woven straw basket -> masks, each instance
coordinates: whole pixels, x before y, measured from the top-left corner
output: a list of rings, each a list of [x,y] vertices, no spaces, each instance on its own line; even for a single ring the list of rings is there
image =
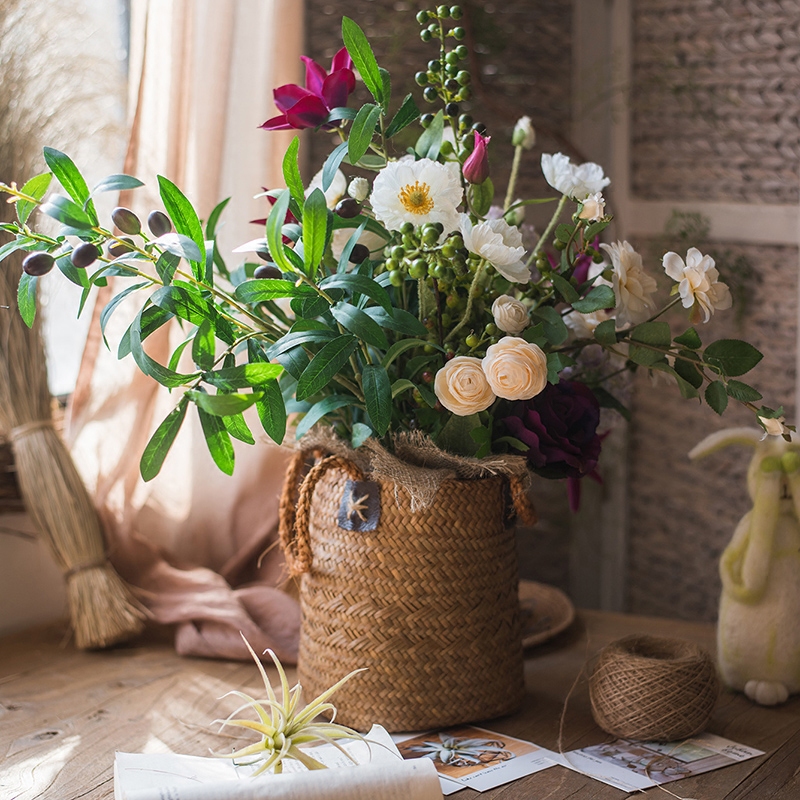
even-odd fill
[[[527,502],[523,491],[502,477],[443,482],[432,506],[412,513],[409,492],[389,481],[365,481],[357,466],[336,455],[319,460],[296,489],[305,459],[301,452],[287,478],[282,505],[283,542],[291,572],[299,575],[302,618],[298,671],[306,696],[313,697],[356,668],[368,667],[336,693],[337,721],[363,731],[376,721],[391,731],[420,730],[495,717],[518,709],[524,696],[523,663],[515,538],[507,523],[514,513],[508,506]]]

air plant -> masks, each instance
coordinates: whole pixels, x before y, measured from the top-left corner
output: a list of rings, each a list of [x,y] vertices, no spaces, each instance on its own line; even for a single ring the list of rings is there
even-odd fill
[[[325,765],[310,755],[301,747],[314,743],[328,743],[340,750],[347,758],[356,763],[352,756],[337,743],[335,739],[354,739],[364,741],[364,737],[356,731],[334,722],[337,709],[328,700],[339,688],[362,669],[351,672],[308,704],[302,705],[302,687],[298,683],[290,690],[285,672],[279,660],[272,650],[267,650],[279,674],[283,696],[278,700],[264,667],[248,642],[243,636],[246,645],[257,665],[266,690],[266,699],[256,699],[241,691],[233,691],[227,694],[237,696],[246,701],[223,720],[216,720],[222,727],[229,726],[243,727],[261,734],[261,740],[228,754],[216,753],[221,757],[252,760],[242,762],[252,764],[263,761],[253,774],[255,776],[272,769],[274,773],[282,773],[284,760],[294,759],[310,770],[325,769]],[[255,711],[259,720],[233,719],[236,714],[248,707]],[[331,713],[331,722],[315,721],[323,713]]]
[[[426,741],[421,744],[408,747],[409,751],[443,764],[458,767],[463,767],[508,760],[515,757],[511,751],[505,749],[503,742],[497,740],[464,738],[454,737],[444,733],[439,733],[439,741]]]

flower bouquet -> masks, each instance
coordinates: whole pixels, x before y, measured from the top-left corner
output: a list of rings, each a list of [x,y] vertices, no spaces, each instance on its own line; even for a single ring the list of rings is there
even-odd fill
[[[212,458],[228,474],[235,467],[232,440],[256,441],[243,412],[253,405],[266,435],[281,444],[289,428],[305,449],[337,460],[318,463],[312,484],[331,499],[323,512],[290,481],[282,512],[289,563],[309,581],[315,536],[337,553],[335,537],[346,531],[362,557],[386,547],[381,525],[391,523],[397,543],[410,538],[389,510],[408,491],[407,517],[445,548],[443,530],[458,532],[477,490],[456,491],[452,484],[486,481],[497,529],[476,552],[471,574],[446,575],[481,534],[454,541],[426,592],[408,589],[425,581],[402,573],[406,563],[425,564],[424,547],[402,557],[389,548],[380,552],[388,575],[407,596],[369,605],[381,592],[374,562],[346,569],[340,583],[331,583],[332,557],[319,556],[315,589],[316,632],[304,629],[300,661],[337,665],[363,630],[321,652],[320,631],[337,627],[332,608],[343,595],[368,618],[385,620],[375,670],[384,685],[401,684],[380,666],[397,652],[399,671],[416,650],[429,663],[433,635],[445,673],[444,707],[461,713],[395,719],[395,727],[421,727],[489,716],[512,709],[522,691],[513,542],[503,538],[507,487],[522,513],[526,470],[551,478],[577,479],[594,473],[600,454],[600,407],[628,412],[607,387],[614,374],[641,369],[666,375],[686,398],[701,398],[721,414],[731,397],[754,411],[768,432],[784,432],[780,411],[757,405],[760,393],[739,379],[760,361],[761,353],[744,341],[726,339],[704,344],[695,326],[732,302],[711,258],[695,250],[664,255],[663,270],[675,281],[671,298],[658,305],[655,281],[630,243],[598,243],[611,220],[602,193],[609,180],[597,164],[574,164],[561,153],[541,156],[543,173],[555,196],[518,200],[514,188],[520,161],[536,136],[526,116],[512,131],[513,169],[501,204],[495,205],[487,129],[469,116],[470,83],[460,8],[441,6],[416,15],[434,58],[414,77],[429,108],[424,114],[411,94],[394,103],[389,73],[380,68],[362,29],[351,19],[342,19],[343,46],[327,70],[305,57],[305,86],[287,85],[274,90],[279,115],[262,124],[266,130],[312,128],[336,143],[320,171],[307,186],[298,167],[299,137],[294,138],[282,161],[286,187],[265,192],[272,206],[261,236],[237,249],[244,262],[229,269],[214,241],[224,201],[203,222],[180,189],[164,177],[157,178],[164,209],[151,212],[145,227],[131,209],[115,208],[111,226],[101,226],[92,199],[97,192],[133,189],[142,183],[129,175],[113,175],[90,190],[74,163],[63,153],[45,148],[46,171],[21,186],[0,184],[16,205],[17,221],[1,226],[15,238],[0,249],[0,257],[27,250],[18,292],[20,312],[32,321],[37,281],[54,267],[85,293],[115,277],[132,281],[102,311],[101,326],[132,292],[143,298],[140,308],[118,345],[119,357],[130,355],[143,372],[176,392],[176,406],[153,434],[141,458],[141,476],[147,481],[157,475],[191,405],[195,406]],[[186,335],[166,365],[146,352],[147,336],[175,319]],[[467,610],[482,605],[487,613],[469,643],[485,640],[481,655],[457,651]],[[448,628],[421,636],[402,627],[437,584],[439,593],[424,615]],[[553,202],[553,216],[539,237],[523,222],[527,205]],[[500,697],[471,710],[455,708],[477,686],[493,682]],[[661,314],[677,304],[689,310],[689,324],[676,337]],[[356,110],[346,105],[359,75],[372,100]],[[37,211],[62,225],[54,236],[32,228],[30,218]],[[455,518],[437,518],[445,499],[458,498]],[[490,563],[506,588],[483,584]],[[313,691],[330,684],[327,675],[304,678]],[[54,176],[66,194],[48,194]],[[421,683],[419,664],[409,686]],[[503,630],[502,642],[485,630]],[[303,615],[314,617],[309,600]]]

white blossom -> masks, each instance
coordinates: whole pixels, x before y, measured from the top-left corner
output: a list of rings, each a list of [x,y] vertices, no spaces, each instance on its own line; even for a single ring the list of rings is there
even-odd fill
[[[656,309],[654,298],[657,287],[656,281],[645,272],[641,257],[626,240],[609,245],[604,243],[600,245],[608,254],[611,260],[614,272],[612,282],[616,303],[615,315],[618,328],[630,324],[638,324],[645,321]]]
[[[593,162],[588,162],[578,165],[572,164],[569,157],[560,153],[553,154],[541,154],[541,164],[545,179],[554,188],[562,194],[578,201],[582,201],[589,196],[599,192],[610,183],[610,179],[605,177],[601,166]]]
[[[536,139],[536,133],[533,127],[529,116],[523,116],[516,123],[512,136],[512,145],[516,147],[520,146],[527,150],[533,149]]]
[[[582,208],[579,214],[579,218],[585,220],[592,222],[600,220],[605,215],[605,201],[601,192],[597,192],[585,198],[582,202]]]
[[[708,255],[704,255],[695,247],[688,250],[685,262],[678,254],[671,252],[665,254],[662,261],[666,274],[679,284],[678,289],[684,308],[691,308],[690,321],[694,323],[701,321],[707,323],[715,310],[722,310],[732,307],[732,298],[728,286],[718,280],[719,276],[714,260]]]
[[[341,170],[337,170],[329,187],[324,192],[327,207],[332,211],[345,194],[347,189],[347,178]],[[305,195],[307,198],[317,188],[322,189],[322,183],[323,169],[315,174],[306,190]]]
[[[473,226],[468,214],[461,214],[459,227],[466,248],[485,259],[507,280],[517,283],[528,283],[530,279],[530,271],[524,262],[525,250],[522,244],[522,236],[519,229],[509,225],[502,218],[483,221]]]
[[[360,203],[364,201],[369,193],[369,183],[366,178],[359,176],[353,178],[350,183],[347,190],[348,195]]]

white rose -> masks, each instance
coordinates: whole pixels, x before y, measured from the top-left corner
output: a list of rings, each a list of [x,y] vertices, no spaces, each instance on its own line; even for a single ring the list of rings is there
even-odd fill
[[[591,221],[596,221],[602,218],[605,213],[605,201],[601,193],[597,192],[584,199],[582,203],[582,208],[579,214],[580,219]]]
[[[688,250],[685,262],[678,254],[671,252],[665,254],[662,261],[666,274],[679,283],[679,292],[682,304],[686,308],[691,308],[690,321],[695,324],[701,320],[706,324],[715,310],[725,310],[732,306],[732,298],[728,285],[718,280],[719,274],[715,267],[715,262],[711,256],[702,254],[697,248],[692,247]]]
[[[527,400],[539,394],[547,385],[547,358],[541,348],[518,337],[504,337],[497,343],[488,348],[482,363],[484,373],[491,389],[498,397],[509,400]]]
[[[494,321],[498,328],[504,332],[515,336],[521,332],[528,326],[530,321],[526,306],[516,299],[507,295],[502,295],[495,300],[491,309]]]
[[[779,436],[790,433],[790,431],[784,426],[785,417],[781,416],[777,418],[768,418],[759,416],[759,421],[762,425],[766,433],[763,438],[766,438],[766,435]]]
[[[484,373],[480,359],[467,356],[459,356],[450,360],[436,374],[434,382],[434,391],[437,398],[445,408],[459,416],[467,416],[485,410],[494,402],[495,398]]]
[[[616,303],[615,315],[618,328],[630,324],[638,324],[648,319],[656,310],[654,298],[657,288],[656,281],[644,271],[641,257],[626,240],[609,245],[604,243],[600,245],[610,256],[614,272],[612,282]]]

